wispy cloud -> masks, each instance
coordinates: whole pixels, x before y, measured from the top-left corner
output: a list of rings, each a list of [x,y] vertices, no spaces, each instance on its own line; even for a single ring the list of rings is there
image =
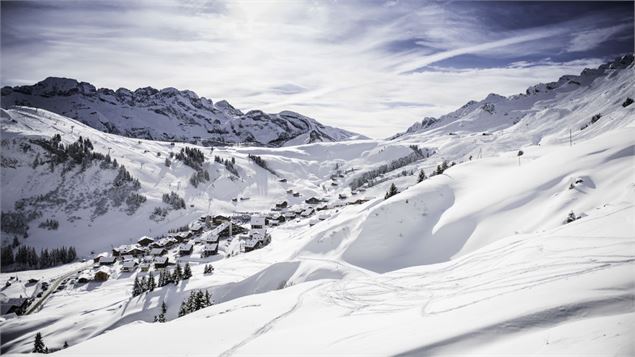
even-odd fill
[[[254,1],[164,1],[157,2],[2,2],[2,84],[32,83],[49,76],[73,77],[104,87],[174,87],[193,90],[214,100],[227,99],[241,109],[296,110],[326,123],[377,137],[384,137],[404,128],[424,116],[442,114],[459,106],[469,99],[477,99],[491,92],[513,94],[538,81],[548,81],[566,73],[574,73],[620,50],[612,48],[597,52],[589,52],[617,36],[624,36],[624,28],[608,30],[616,23],[615,12],[603,8],[584,12],[572,19],[568,16],[530,21],[518,27],[517,22],[503,23],[508,15],[525,11],[507,3],[488,4],[483,2],[353,1],[274,0]],[[479,60],[457,65],[469,55]],[[506,11],[505,17],[495,13],[502,8]]]

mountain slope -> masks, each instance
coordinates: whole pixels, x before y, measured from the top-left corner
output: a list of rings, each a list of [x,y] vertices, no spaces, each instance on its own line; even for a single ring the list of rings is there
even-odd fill
[[[291,143],[296,145],[321,141],[338,141],[365,137],[344,130],[325,126],[315,120],[294,112],[286,111],[276,114],[267,114],[255,109],[245,114],[225,101],[213,102],[188,90],[181,91],[174,88],[155,89],[150,87],[140,88],[134,91],[122,88],[115,91],[105,88],[96,89],[93,85],[71,79],[50,77],[32,86],[3,87],[1,100],[3,108],[19,105],[45,109],[77,120],[101,131],[136,138],[171,141],[198,142],[207,145],[218,145],[236,143],[249,143],[253,145],[281,146]]]
[[[553,133],[556,126],[562,131],[573,130],[577,136],[593,131],[591,120],[596,113],[605,118],[611,111],[616,109],[629,98],[635,98],[633,87],[633,55],[627,55],[594,69],[586,69],[579,75],[565,75],[555,82],[535,85],[527,89],[526,93],[505,97],[493,93],[480,101],[470,101],[457,110],[437,118],[428,117],[414,124],[403,133],[396,134],[393,138],[425,133],[429,136],[454,134],[459,135],[469,133],[488,133],[508,129],[512,131],[521,131],[534,125],[536,121],[549,126],[545,132]],[[583,133],[578,133],[582,127],[591,129]],[[608,103],[613,107],[607,111],[603,110]],[[615,121],[610,116],[603,121]],[[549,119],[551,123],[543,123]],[[536,143],[542,138],[538,136]]]

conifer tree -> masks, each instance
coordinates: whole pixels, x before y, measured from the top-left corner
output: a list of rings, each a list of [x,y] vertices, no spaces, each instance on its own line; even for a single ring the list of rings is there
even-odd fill
[[[69,347],[69,343],[68,345],[67,341],[65,341],[63,347],[65,349]]]
[[[42,336],[40,332],[38,332],[35,337],[33,353],[46,353],[47,349],[43,341]]]
[[[191,268],[188,261],[188,263],[186,263],[183,274],[183,279],[186,280],[192,277],[192,273]]]
[[[417,181],[418,183],[422,182],[422,181],[427,179],[427,175],[426,177],[425,173],[423,169],[421,169],[418,176],[418,181]]]
[[[143,291],[143,289],[137,275],[135,278],[133,285],[133,292],[132,290],[133,297],[140,295]]]
[[[387,199],[399,193],[398,189],[397,188],[394,183],[392,183],[385,195],[385,199]]]
[[[154,290],[156,285],[155,284],[154,276],[152,272],[149,272],[148,278],[148,282],[147,289],[148,291],[152,291]]]

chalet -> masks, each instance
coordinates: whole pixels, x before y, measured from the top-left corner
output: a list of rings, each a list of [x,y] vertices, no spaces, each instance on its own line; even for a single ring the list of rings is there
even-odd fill
[[[130,246],[125,252],[125,254],[135,256],[135,257],[138,256],[143,255],[145,252],[145,250],[139,247],[135,246]]]
[[[186,232],[182,232],[176,235],[176,240],[179,242],[185,242],[189,240],[193,235],[194,234],[190,231],[184,231]]]
[[[276,203],[275,206],[275,207],[279,209],[283,209],[288,207],[288,202],[286,201],[284,201],[280,203]]]
[[[351,205],[358,204],[362,204],[369,201],[368,199],[364,198],[360,198],[356,200],[348,203]]]
[[[29,304],[29,299],[25,298],[11,298],[6,301],[0,304],[1,311],[1,315],[9,314],[14,313],[17,315],[22,315],[26,310]]]
[[[227,222],[231,220],[230,217],[225,216],[221,215],[217,215],[213,217],[213,220],[212,220],[215,225],[219,225],[225,222]]]
[[[131,255],[128,254],[126,255],[121,256],[121,260],[124,262],[134,260],[134,257]]]
[[[40,279],[31,278],[26,281],[30,284],[35,284],[40,281],[38,280]]]
[[[122,252],[125,248],[125,246],[121,246],[121,247],[112,248],[112,256],[120,256]]]
[[[80,275],[77,280],[78,283],[83,284],[88,282],[91,280],[93,280],[93,276],[87,273],[84,273]]]
[[[325,204],[325,205],[320,206],[316,208],[316,211],[320,211],[328,209],[328,205]]]
[[[203,256],[205,257],[213,255],[216,255],[218,252],[218,244],[206,244],[204,247],[203,252]]]
[[[309,222],[309,225],[312,226],[318,223],[319,221],[319,220],[314,218],[315,219],[311,219]]]
[[[188,255],[192,254],[193,250],[193,245],[190,243],[186,243],[188,244],[181,244],[179,247],[179,254],[183,256],[184,255]]]
[[[293,194],[294,191],[292,189],[288,189],[290,190],[287,190],[287,194]]]
[[[92,278],[96,281],[104,281],[108,280],[111,274],[109,269],[105,267],[101,267],[94,275],[94,278]]]
[[[102,253],[98,255],[93,258],[93,262],[95,263],[99,263],[100,259],[108,254],[106,253]]]
[[[219,237],[217,234],[213,234],[213,232],[206,232],[203,236],[202,238],[204,243],[209,244],[217,244],[219,241]]]
[[[238,198],[232,198],[232,202],[238,202]]]
[[[304,218],[311,216],[313,213],[313,209],[309,209],[311,208],[305,210],[299,215]]]
[[[296,213],[294,212],[286,212],[284,215],[285,219],[288,220],[294,220],[292,219],[296,218]]]
[[[132,260],[128,261],[125,261],[122,265],[122,266],[121,270],[124,272],[130,272],[134,271],[137,267],[138,263],[136,261]]]
[[[356,195],[359,193],[356,191],[351,191],[351,195]]]
[[[348,197],[344,194],[340,193],[338,196],[339,199],[342,200],[346,199]]]
[[[176,239],[172,237],[167,237],[156,241],[149,246],[152,248],[163,248],[168,249],[170,248],[177,243]]]
[[[299,192],[295,192],[294,194],[293,192],[293,197],[300,197],[300,193]]]
[[[150,250],[150,255],[155,256],[161,256],[166,254],[167,252],[168,251],[164,248],[154,248]]]
[[[339,185],[335,182],[331,182],[331,186],[337,186]]]
[[[280,183],[286,183],[287,181],[287,179],[286,178],[282,178],[278,180]]]
[[[194,223],[190,225],[190,229],[193,233],[194,234],[199,234],[203,232],[204,227],[201,223],[197,222]]]
[[[318,204],[322,201],[321,200],[315,197],[312,197],[306,200],[305,199],[305,203],[313,205]]]
[[[147,262],[144,262],[140,264],[139,267],[142,272],[148,272],[151,264]]]
[[[139,245],[143,246],[147,246],[154,242],[154,239],[148,236],[144,236],[140,238],[139,238],[137,242]]]
[[[99,260],[99,265],[102,266],[110,266],[114,264],[116,259],[116,257],[112,256],[101,256]]]
[[[154,265],[155,269],[159,269],[166,268],[169,263],[169,261],[168,257],[156,257],[154,261]]]

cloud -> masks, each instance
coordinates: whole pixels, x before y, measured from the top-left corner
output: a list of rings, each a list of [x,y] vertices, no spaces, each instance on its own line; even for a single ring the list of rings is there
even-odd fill
[[[90,82],[99,87],[135,89],[146,86],[189,89],[214,100],[226,99],[242,110],[261,109],[273,112],[289,109],[314,117],[322,122],[376,137],[384,137],[404,129],[424,116],[439,115],[493,92],[514,94],[539,81],[551,81],[563,74],[579,72],[584,66],[597,63],[605,54],[586,53],[580,57],[559,59],[557,54],[571,42],[571,35],[607,28],[606,21],[612,16],[600,10],[572,20],[564,16],[551,22],[511,28],[493,24],[496,20],[484,16],[491,12],[488,3],[403,1],[386,3],[375,1],[321,1],[305,0],[283,1],[177,1],[163,0],[159,2],[79,1],[2,2],[2,85],[34,83],[48,76],[64,76]],[[476,56],[483,65],[473,65],[461,70],[452,67],[452,62],[468,55]]]
[[[603,28],[580,32],[574,35],[566,50],[569,52],[578,52],[587,51],[595,48],[617,34],[628,31],[632,34],[633,26],[632,22],[630,23],[625,23]]]

